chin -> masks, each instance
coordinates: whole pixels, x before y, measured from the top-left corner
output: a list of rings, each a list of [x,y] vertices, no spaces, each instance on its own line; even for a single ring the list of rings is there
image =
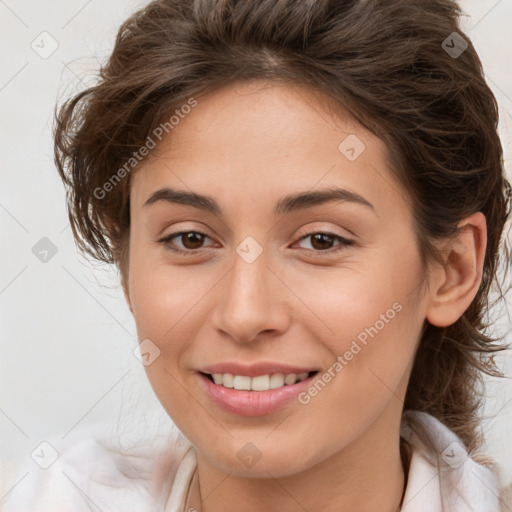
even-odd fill
[[[290,476],[313,467],[319,460],[320,453],[314,450],[310,453],[304,453],[303,449],[305,441],[300,441],[297,445],[278,443],[280,449],[273,443],[268,443],[264,446],[257,442],[253,443],[249,441],[242,443],[234,441],[231,445],[227,444],[220,446],[218,451],[211,451],[212,446],[207,446],[206,452],[196,445],[196,449],[209,463],[218,469],[233,476],[247,478],[267,478],[271,477],[281,478]]]

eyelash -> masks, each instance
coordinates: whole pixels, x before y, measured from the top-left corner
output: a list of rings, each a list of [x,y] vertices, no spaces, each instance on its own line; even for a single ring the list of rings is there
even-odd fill
[[[315,256],[319,256],[336,254],[344,250],[355,243],[353,240],[350,240],[333,233],[325,231],[313,231],[298,238],[297,242],[301,241],[316,234],[326,235],[341,242],[337,249],[318,250],[310,249],[301,249],[302,251],[306,251]],[[189,256],[195,255],[199,251],[203,250],[205,248],[193,249],[181,249],[173,247],[170,242],[172,239],[188,233],[194,233],[209,238],[207,235],[199,231],[191,230],[186,231],[180,231],[169,235],[159,240],[158,242],[163,244],[166,249],[178,254]]]

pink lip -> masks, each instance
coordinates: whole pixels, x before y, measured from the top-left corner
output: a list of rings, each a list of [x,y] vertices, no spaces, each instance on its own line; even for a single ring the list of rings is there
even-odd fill
[[[198,369],[199,372],[212,374],[214,373],[225,374],[242,375],[252,377],[263,375],[270,375],[278,373],[286,374],[295,374],[308,373],[317,370],[316,368],[306,367],[290,366],[278,363],[266,362],[261,362],[248,365],[244,365],[237,362],[226,362],[208,366]]]
[[[286,405],[293,401],[303,391],[309,387],[316,374],[292,385],[286,385],[280,388],[263,391],[252,391],[229,389],[214,383],[204,374],[198,373],[200,379],[212,401],[225,411],[242,416],[260,416],[273,413],[281,409]],[[248,375],[238,370],[236,371],[238,375]],[[295,373],[286,371],[274,372],[275,373]],[[232,373],[227,371],[217,372],[213,373]],[[266,373],[258,373],[261,375]]]

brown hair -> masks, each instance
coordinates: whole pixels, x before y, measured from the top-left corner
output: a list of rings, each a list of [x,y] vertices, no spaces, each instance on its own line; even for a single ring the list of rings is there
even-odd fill
[[[509,211],[510,186],[504,176],[502,147],[497,133],[498,111],[496,101],[484,78],[480,60],[471,42],[458,26],[460,8],[453,0],[258,0],[156,0],[134,14],[121,25],[112,54],[99,71],[98,82],[62,104],[55,112],[55,161],[66,186],[69,216],[78,248],[100,261],[118,264],[125,283],[128,257],[130,173],[120,171],[169,115],[196,96],[236,80],[266,79],[315,87],[342,105],[362,124],[385,142],[390,154],[390,166],[412,198],[417,241],[425,265],[441,257],[434,249],[434,240],[454,235],[459,220],[480,210],[487,218],[488,240],[481,285],[473,302],[458,321],[445,329],[425,324],[403,408],[425,411],[437,417],[458,434],[471,451],[481,442],[476,430],[482,372],[494,375],[501,374],[486,355],[502,349],[499,338],[491,338],[485,333],[491,285],[494,280],[503,298],[497,275],[500,259],[500,242]],[[464,40],[468,46],[459,56],[446,50],[455,46],[453,31],[458,33],[457,44]],[[106,194],[104,186],[118,170],[116,181]],[[507,269],[511,260],[508,246],[504,246],[504,258]]]

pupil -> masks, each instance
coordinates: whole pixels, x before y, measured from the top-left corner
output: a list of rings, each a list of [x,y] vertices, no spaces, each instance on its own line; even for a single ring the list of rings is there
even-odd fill
[[[200,248],[202,241],[203,236],[198,233],[194,232],[190,232],[183,235],[184,239],[182,237],[182,243],[183,241],[185,247],[192,249]],[[192,247],[189,246],[190,242],[192,245]]]
[[[323,249],[330,248],[327,246],[330,246],[332,242],[331,238],[333,238],[329,235],[320,233],[319,234],[315,234],[313,237],[313,244],[312,242],[313,247],[317,248],[318,249]],[[317,241],[320,241],[320,247],[315,246]],[[324,245],[322,247],[322,243],[323,241]]]

